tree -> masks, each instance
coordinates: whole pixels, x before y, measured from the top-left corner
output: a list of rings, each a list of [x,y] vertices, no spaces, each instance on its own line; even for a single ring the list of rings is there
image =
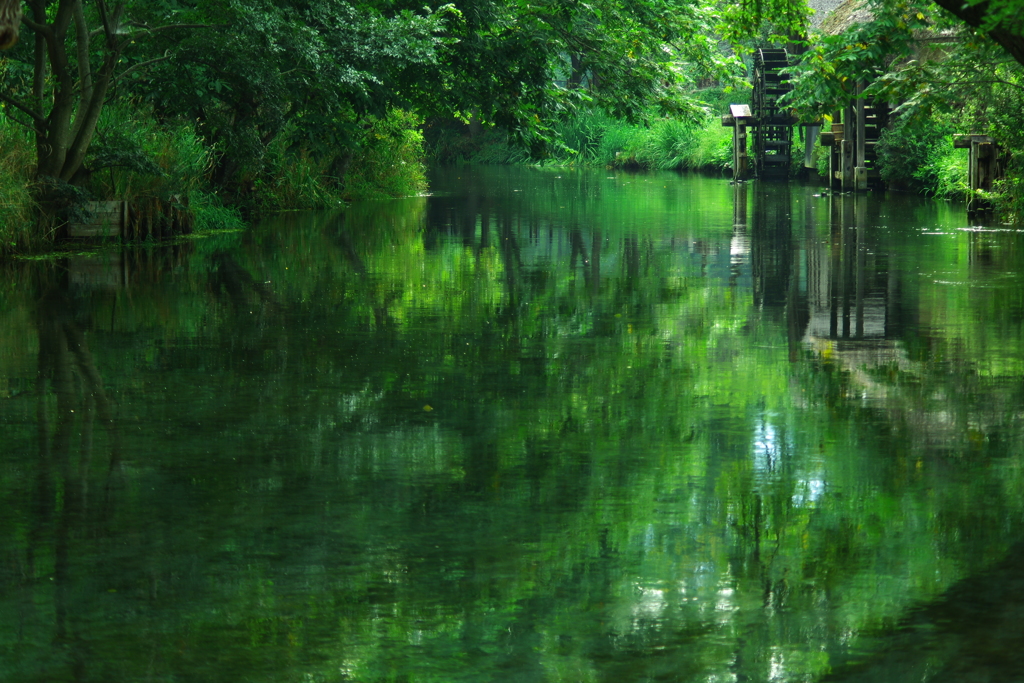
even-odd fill
[[[35,134],[37,157],[36,176],[70,183],[80,172],[109,92],[119,76],[124,51],[173,26],[151,25],[139,17],[140,3],[122,1],[113,3],[102,0],[88,6],[81,0],[27,0],[29,13],[22,22],[34,35],[34,42],[15,51],[0,100],[5,103],[7,115],[29,127]]]
[[[222,24],[230,31],[162,33],[150,48],[160,61],[152,62],[143,57],[124,86],[131,96],[151,103],[159,116],[177,116],[196,121],[209,143],[232,153],[220,155],[213,179],[217,186],[241,189],[261,169],[269,145],[281,144],[326,158],[338,177],[372,117],[382,117],[393,108],[411,106],[410,87],[419,72],[436,67],[439,47],[447,40],[440,33],[455,14],[446,6],[435,11],[389,10],[384,3],[355,5],[338,0],[279,2],[254,0],[244,3],[228,1],[195,3],[181,9],[181,21]]]
[[[716,33],[717,16],[710,5],[692,0],[598,0],[587,4],[560,0],[473,0],[456,3],[463,20],[450,26],[456,40],[444,47],[442,68],[427,74],[421,87],[431,111],[473,113],[483,121],[510,130],[515,137],[541,151],[547,140],[546,126],[557,117],[570,114],[582,106],[595,106],[620,119],[639,120],[653,110],[677,116],[695,115],[699,105],[689,96],[678,64],[685,61],[723,78],[735,74],[737,63],[723,54]]]
[[[104,106],[114,96],[152,102],[162,116],[184,116],[203,125],[211,143],[239,150],[238,158],[245,159],[247,148],[254,147],[253,157],[289,123],[322,147],[344,148],[364,115],[383,113],[397,102],[396,74],[403,69],[436,61],[434,49],[446,10],[424,15],[402,10],[388,15],[370,5],[356,6],[336,0],[321,0],[278,3],[262,0],[206,2],[121,0],[86,3],[81,0],[28,0],[24,23],[35,39],[13,51],[0,97],[8,116],[33,130],[37,144],[36,178],[76,184],[84,179],[83,165]],[[233,157],[222,156],[221,179],[230,177],[237,166]]]

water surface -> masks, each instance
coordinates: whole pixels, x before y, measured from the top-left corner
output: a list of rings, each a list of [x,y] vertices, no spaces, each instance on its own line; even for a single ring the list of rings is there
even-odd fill
[[[961,207],[896,196],[822,196],[819,188],[663,174],[460,168],[436,172],[430,197],[356,205],[341,213],[284,215],[247,231],[53,262],[8,264],[0,272],[0,675],[3,681],[446,681],[624,682],[1005,680],[1024,675],[1021,661],[1024,377],[1024,245],[1017,231],[968,225]]]

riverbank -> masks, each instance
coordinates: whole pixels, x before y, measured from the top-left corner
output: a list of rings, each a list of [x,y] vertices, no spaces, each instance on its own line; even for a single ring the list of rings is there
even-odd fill
[[[431,159],[441,164],[518,165],[644,170],[702,171],[727,174],[732,169],[731,130],[722,126],[718,112],[725,111],[730,94],[718,93],[712,96],[705,112],[690,119],[653,117],[646,123],[628,123],[599,112],[588,112],[552,125],[551,142],[543,156],[532,155],[502,130],[433,124],[426,129],[427,149]],[[890,189],[924,195],[939,200],[964,200],[968,195],[968,150],[955,148],[954,137],[959,128],[952,114],[936,113],[929,119],[897,119],[884,131],[876,147],[879,174]],[[1013,174],[1015,150],[1006,149],[1006,175],[995,183],[995,189],[982,198],[994,208],[994,220],[1011,224],[1019,223],[1024,212],[1024,184]],[[821,178],[828,175],[828,156],[825,149],[815,145],[812,160]],[[794,147],[792,166],[794,175],[803,167],[803,144]]]
[[[196,123],[177,119],[161,119],[152,112],[108,104],[100,118],[97,135],[84,164],[84,172],[69,182],[35,177],[36,145],[29,130],[0,113],[0,255],[49,249],[63,224],[87,218],[86,203],[94,201],[111,201],[161,203],[191,214],[190,224],[198,231],[240,228],[258,216],[284,211],[336,208],[356,199],[399,197],[419,193],[426,188],[425,154],[419,118],[396,109],[383,118],[368,118],[359,129],[359,138],[345,154],[313,150],[293,131],[284,131],[265,144],[259,154],[238,152],[246,162],[240,166],[221,144],[211,143]]]

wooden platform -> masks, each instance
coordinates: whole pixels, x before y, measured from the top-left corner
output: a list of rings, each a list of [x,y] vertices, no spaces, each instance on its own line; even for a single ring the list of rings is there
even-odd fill
[[[87,222],[73,223],[68,224],[68,237],[111,238],[120,238],[124,233],[124,227],[127,221],[128,205],[123,201],[101,201],[97,202],[86,202],[85,209],[91,215]]]

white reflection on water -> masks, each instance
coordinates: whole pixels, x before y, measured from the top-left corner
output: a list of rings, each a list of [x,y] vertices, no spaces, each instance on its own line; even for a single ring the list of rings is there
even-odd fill
[[[641,620],[649,620],[659,618],[665,610],[667,603],[665,596],[665,590],[648,586],[643,586],[635,585],[638,597],[632,608],[632,615],[634,619],[634,626],[643,628],[642,624],[636,623]]]
[[[819,478],[812,479],[800,482],[804,489],[804,492],[794,494],[792,498],[794,505],[799,506],[806,504],[813,504],[823,495],[825,488],[825,484],[823,480]]]
[[[757,473],[763,475],[771,474],[777,463],[778,454],[777,445],[777,434],[773,425],[765,420],[755,426],[753,447],[754,451],[754,466]]]

